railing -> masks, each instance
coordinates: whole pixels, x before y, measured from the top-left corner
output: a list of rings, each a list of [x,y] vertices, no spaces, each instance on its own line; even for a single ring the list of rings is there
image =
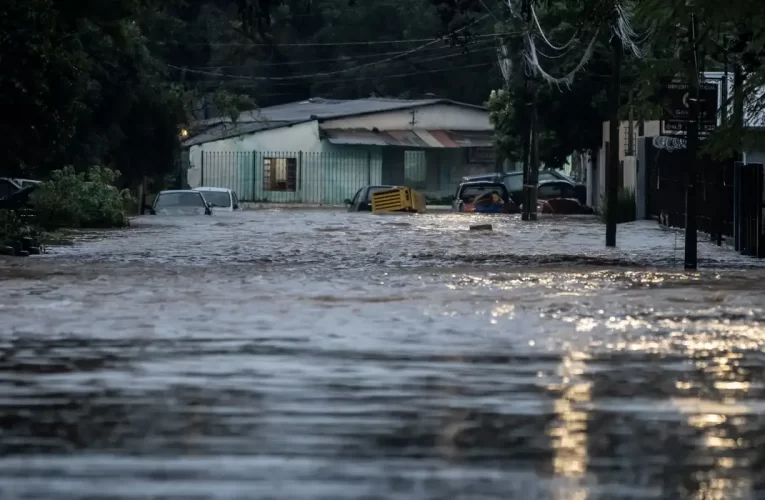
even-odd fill
[[[462,176],[494,170],[494,165],[463,164],[457,156],[448,157],[436,168],[428,168],[424,151],[406,151],[395,175],[389,165],[384,168],[381,149],[346,152],[274,152],[252,151],[192,151],[189,158],[190,165],[186,177],[188,185],[193,188],[203,186],[228,188],[234,190],[241,201],[329,205],[340,205],[364,186],[386,184],[403,185],[420,191],[431,201],[445,199],[453,195]]]
[[[242,201],[318,204],[340,204],[363,186],[381,183],[382,156],[370,152],[334,154],[330,153],[276,152],[226,152],[201,152],[195,163],[188,171],[188,182],[191,187],[206,186],[226,187],[236,191]]]
[[[720,241],[725,237],[732,241],[736,250],[745,255],[765,258],[765,221],[763,215],[765,204],[765,167],[761,164],[746,164],[700,158],[696,160],[697,182],[697,225],[699,230],[709,234],[713,241]],[[650,184],[651,213],[659,216],[661,223],[671,227],[684,228],[686,212],[685,189],[685,172],[688,167],[687,153],[684,149],[671,152],[661,152],[651,169]]]
[[[718,161],[699,157],[696,161],[697,181],[697,221],[698,229],[711,235],[715,241],[723,236],[733,237],[734,206],[733,191],[733,169],[731,161]],[[649,198],[650,202],[649,213],[660,218],[663,223],[671,227],[684,228],[686,208],[685,195],[685,173],[689,163],[685,149],[671,152],[653,150],[649,155],[656,155],[656,161],[649,165]]]

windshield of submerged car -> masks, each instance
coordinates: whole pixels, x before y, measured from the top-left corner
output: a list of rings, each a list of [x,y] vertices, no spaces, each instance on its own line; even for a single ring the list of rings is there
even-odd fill
[[[186,207],[205,208],[204,200],[201,194],[188,192],[172,192],[170,193],[161,193],[157,199],[154,206],[155,210],[160,209]]]
[[[504,200],[506,197],[506,191],[500,186],[466,186],[462,188],[460,195],[460,199],[466,203],[471,203],[478,197],[487,194],[496,194],[500,199]]]
[[[231,202],[230,197],[228,192],[206,191],[202,193],[205,200],[210,204],[216,207],[222,207],[227,208],[231,206]]]
[[[538,191],[538,199],[564,198],[575,198],[576,196],[574,188],[570,184],[563,182],[554,182],[552,183],[540,185]]]

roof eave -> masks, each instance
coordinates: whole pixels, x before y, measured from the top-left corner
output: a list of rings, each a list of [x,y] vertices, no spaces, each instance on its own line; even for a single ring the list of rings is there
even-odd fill
[[[315,119],[320,123],[333,120],[359,116],[365,116],[373,114],[387,113],[418,108],[421,108],[444,104],[477,110],[487,112],[487,108],[483,106],[469,104],[447,99],[440,99],[425,103],[415,103],[404,105],[398,107],[382,110],[374,110],[350,113],[346,113],[324,117],[318,116]]]

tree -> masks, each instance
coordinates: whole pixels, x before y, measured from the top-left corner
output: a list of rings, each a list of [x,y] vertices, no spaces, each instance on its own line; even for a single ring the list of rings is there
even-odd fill
[[[732,75],[738,67],[744,80],[740,93],[751,111],[762,111],[765,103],[759,90],[765,83],[765,21],[761,16],[762,3],[755,0],[734,0],[727,2],[716,2],[709,0],[698,0],[691,4],[679,1],[665,2],[654,0],[645,0],[639,4],[637,11],[641,23],[651,35],[646,41],[648,56],[638,67],[641,78],[639,98],[646,117],[658,119],[660,115],[660,86],[655,83],[671,77],[687,78],[694,71],[729,69]],[[751,145],[762,141],[762,132],[743,128],[741,119],[729,120],[706,141],[705,151],[720,157],[727,157]],[[696,28],[696,54],[690,45],[692,17]],[[730,110],[733,98],[731,91],[726,107]]]

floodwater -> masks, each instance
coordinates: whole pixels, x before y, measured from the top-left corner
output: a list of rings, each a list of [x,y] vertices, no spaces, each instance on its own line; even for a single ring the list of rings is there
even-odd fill
[[[682,272],[683,236],[650,222],[619,225],[618,249],[604,249],[604,227],[590,218],[559,218],[524,224],[516,218],[443,214],[378,216],[319,210],[270,210],[206,217],[139,217],[129,230],[81,233],[72,245],[56,247],[42,257],[0,260],[0,499],[556,499],[765,499],[765,271],[757,262],[702,241],[699,273]],[[493,222],[493,232],[468,231],[469,224]]]

